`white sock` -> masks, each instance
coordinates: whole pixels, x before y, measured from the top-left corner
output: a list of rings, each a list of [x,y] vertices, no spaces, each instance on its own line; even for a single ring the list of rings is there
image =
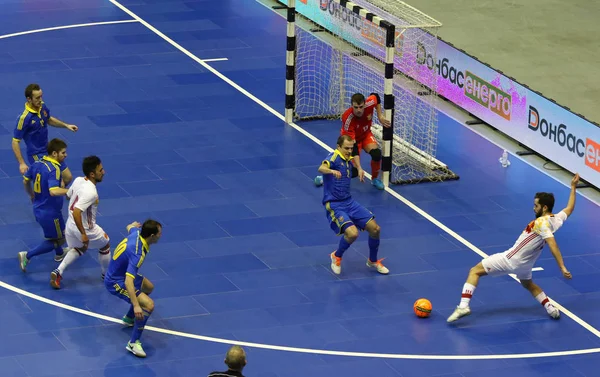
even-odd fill
[[[99,251],[99,253],[98,257],[101,268],[102,274],[105,274],[108,268],[110,261],[111,257],[110,253],[110,249],[109,248],[105,251]]]
[[[469,304],[476,287],[476,286],[473,285],[468,283],[465,283],[463,287],[461,299],[459,306],[459,308],[465,308],[469,307]]]
[[[543,291],[535,297],[538,302],[548,310],[549,308],[554,306],[550,303],[549,299]]]
[[[65,270],[65,269],[77,259],[81,256],[80,252],[74,248],[69,249],[69,250],[64,258],[58,268],[57,268],[61,276],[63,274]]]

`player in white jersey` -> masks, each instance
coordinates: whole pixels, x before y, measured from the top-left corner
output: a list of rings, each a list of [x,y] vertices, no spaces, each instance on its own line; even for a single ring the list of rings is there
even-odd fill
[[[69,199],[69,216],[65,228],[65,236],[69,251],[58,268],[51,272],[51,279],[50,283],[53,288],[59,289],[63,274],[66,268],[86,252],[88,248],[99,250],[99,260],[101,267],[103,280],[110,261],[110,248],[109,237],[96,222],[96,218],[99,199],[96,187],[97,183],[101,182],[105,173],[100,159],[96,156],[90,156],[83,159],[82,167],[85,177],[77,177],[66,194]]]
[[[524,288],[528,290],[545,309],[552,318],[556,319],[560,318],[560,312],[552,303],[540,287],[532,281],[532,269],[545,244],[547,244],[559,267],[564,277],[568,279],[572,278],[571,274],[565,267],[562,256],[554,237],[554,233],[560,228],[573,211],[575,206],[576,190],[580,175],[576,174],[571,181],[571,190],[567,207],[555,215],[552,212],[554,204],[554,197],[552,193],[538,192],[534,198],[534,211],[537,218],[528,224],[512,247],[504,252],[491,255],[484,259],[470,270],[467,280],[463,287],[460,303],[453,313],[448,317],[447,322],[453,322],[472,313],[469,304],[480,277],[485,275],[496,276],[515,274]]]

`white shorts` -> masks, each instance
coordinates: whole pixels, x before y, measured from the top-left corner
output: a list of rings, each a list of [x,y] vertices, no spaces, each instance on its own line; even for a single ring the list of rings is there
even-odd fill
[[[519,280],[532,280],[532,270],[533,266],[529,263],[526,264],[514,263],[509,262],[504,253],[496,253],[482,260],[482,264],[487,274],[493,277],[511,274],[515,274]]]
[[[108,236],[100,226],[96,225],[91,229],[85,231],[89,241],[88,249],[101,249],[108,245],[110,240]],[[81,234],[75,225],[71,226],[67,225],[65,231],[65,236],[68,247],[73,248],[79,248],[83,247],[83,243],[81,241]]]

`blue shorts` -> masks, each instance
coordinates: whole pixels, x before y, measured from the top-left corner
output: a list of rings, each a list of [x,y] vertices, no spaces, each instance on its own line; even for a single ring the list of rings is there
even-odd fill
[[[373,213],[352,199],[341,201],[342,202],[326,202],[325,204],[327,220],[329,220],[331,229],[338,235],[343,234],[347,227],[354,225],[361,230],[365,229],[368,222],[375,218],[374,217]]]
[[[130,304],[131,302],[127,289],[125,285],[125,280],[113,280],[105,279],[105,286],[110,293],[120,298]],[[142,285],[144,278],[141,274],[137,274],[134,280],[134,288],[135,286],[136,297],[142,293]]]
[[[51,214],[41,213],[35,214],[36,220],[43,230],[45,238],[51,240],[64,238],[65,236],[64,232],[65,228],[65,224],[64,219],[62,213]]]
[[[40,153],[38,154],[32,155],[28,155],[28,161],[30,165],[34,163],[35,161],[39,161],[42,160],[43,157],[47,155],[48,154]],[[66,170],[68,167],[66,163],[66,160],[65,160],[60,164],[61,170],[61,172]]]

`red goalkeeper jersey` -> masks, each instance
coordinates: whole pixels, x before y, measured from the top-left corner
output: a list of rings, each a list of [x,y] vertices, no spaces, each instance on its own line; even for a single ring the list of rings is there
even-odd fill
[[[380,97],[376,94],[372,93],[365,100],[365,107],[363,115],[360,117],[356,117],[353,112],[353,108],[351,107],[344,112],[342,116],[342,123],[341,134],[346,134],[350,136],[358,142],[370,133],[372,122],[373,114],[376,107],[380,102]]]

